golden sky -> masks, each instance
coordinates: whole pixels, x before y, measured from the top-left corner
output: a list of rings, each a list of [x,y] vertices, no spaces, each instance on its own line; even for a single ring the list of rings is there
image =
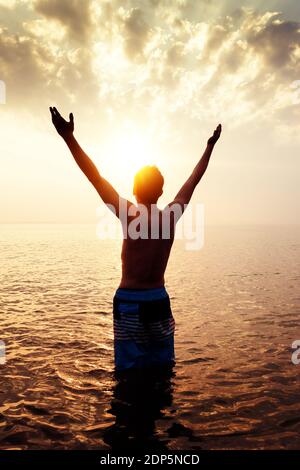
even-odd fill
[[[300,2],[296,0],[236,1],[196,0],[0,0],[0,79],[6,83],[6,104],[0,104],[1,143],[0,202],[0,222],[96,222],[96,208],[101,204],[96,193],[77,168],[63,143],[52,128],[48,107],[54,105],[66,116],[72,111],[75,116],[75,134],[81,144],[98,166],[101,173],[111,181],[123,196],[131,197],[132,179],[135,170],[147,162],[158,164],[165,177],[165,192],[161,205],[174,196],[191,171],[204,150],[207,138],[220,121],[223,125],[223,135],[215,150],[210,166],[194,196],[193,203],[204,202],[206,222],[213,224],[298,224],[300,193],[299,133],[300,125]]]

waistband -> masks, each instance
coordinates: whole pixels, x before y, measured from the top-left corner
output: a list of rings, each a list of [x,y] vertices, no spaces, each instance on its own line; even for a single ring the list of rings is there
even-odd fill
[[[116,290],[115,297],[121,300],[135,301],[139,302],[140,301],[150,301],[163,299],[169,297],[165,287],[158,287],[160,288],[140,289],[131,289],[119,288]]]

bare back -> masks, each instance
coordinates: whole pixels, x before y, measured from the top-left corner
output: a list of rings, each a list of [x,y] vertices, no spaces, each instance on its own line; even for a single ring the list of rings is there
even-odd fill
[[[121,288],[130,288],[139,289],[160,287],[164,285],[164,276],[174,238],[175,229],[172,214],[165,218],[163,217],[164,211],[158,211],[158,219],[153,220],[150,212],[147,216],[147,239],[145,236],[132,237],[132,232],[130,224],[136,224],[136,217],[132,217],[125,228],[123,227],[123,232],[124,236],[121,256],[122,262],[122,277],[120,285]],[[168,224],[167,231],[165,225]],[[155,237],[152,233],[156,233]]]

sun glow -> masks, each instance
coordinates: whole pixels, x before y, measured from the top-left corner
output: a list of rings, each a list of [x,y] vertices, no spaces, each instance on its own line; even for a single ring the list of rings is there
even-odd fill
[[[134,174],[142,167],[149,164],[155,164],[155,156],[153,147],[151,144],[150,136],[135,126],[131,125],[126,125],[120,132],[115,135],[110,144],[110,153],[113,164],[124,177],[133,178]]]

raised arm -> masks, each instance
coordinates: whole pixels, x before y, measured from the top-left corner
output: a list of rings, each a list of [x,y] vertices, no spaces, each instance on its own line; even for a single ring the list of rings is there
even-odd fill
[[[222,128],[221,124],[219,124],[212,135],[207,142],[207,146],[201,158],[194,169],[190,176],[181,188],[177,194],[174,199],[167,207],[171,208],[173,204],[178,204],[183,212],[186,206],[189,202],[196,187],[200,181],[206,170],[213,150],[215,145],[219,138],[221,134]]]
[[[121,198],[118,193],[108,181],[101,176],[96,166],[80,146],[74,136],[74,120],[72,112],[69,116],[69,121],[67,121],[63,118],[55,107],[51,107],[50,110],[52,118],[52,121],[59,135],[63,138],[70,150],[75,160],[79,167],[98,192],[104,203],[113,206],[116,215],[119,216],[119,207]],[[130,201],[125,201],[128,205]]]

